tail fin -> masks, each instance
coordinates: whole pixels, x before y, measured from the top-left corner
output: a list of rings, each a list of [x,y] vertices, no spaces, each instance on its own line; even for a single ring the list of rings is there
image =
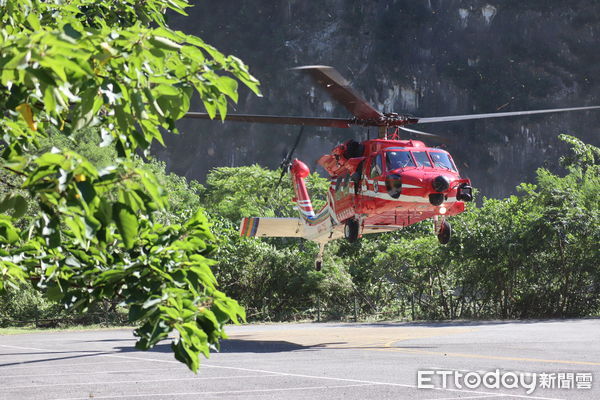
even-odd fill
[[[310,174],[309,168],[302,162],[297,159],[294,159],[291,169],[292,180],[295,193],[295,200],[297,203],[299,211],[302,217],[310,219],[315,218],[315,215],[310,198],[307,191],[304,179]]]

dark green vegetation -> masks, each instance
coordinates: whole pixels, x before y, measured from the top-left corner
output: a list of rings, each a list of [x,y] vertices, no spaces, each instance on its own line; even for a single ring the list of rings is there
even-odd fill
[[[188,111],[192,95],[199,97],[211,115],[225,116],[228,101],[237,101],[238,81],[258,93],[257,82],[238,58],[224,55],[198,38],[172,30],[166,24],[163,13],[169,10],[182,14],[188,5],[185,0],[110,1],[84,0],[52,1],[8,0],[0,8],[0,172],[2,196],[0,200],[0,292],[15,300],[12,304],[28,318],[23,302],[26,293],[35,303],[40,297],[18,288],[28,284],[72,314],[95,310],[120,302],[128,309],[127,321],[136,326],[137,348],[148,349],[175,330],[179,335],[172,347],[176,358],[197,371],[200,355],[219,345],[225,323],[244,319],[244,312],[237,302],[217,289],[210,256],[216,244],[205,217],[179,178],[167,177],[161,163],[142,167],[140,159],[155,141],[162,143],[164,133],[177,133],[174,123]],[[14,318],[6,302],[0,312]],[[105,147],[106,152],[92,150]]]

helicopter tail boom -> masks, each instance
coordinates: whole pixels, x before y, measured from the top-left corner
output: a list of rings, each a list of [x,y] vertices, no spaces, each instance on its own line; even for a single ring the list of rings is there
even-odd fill
[[[304,179],[310,174],[309,168],[302,162],[295,158],[290,169],[295,195],[294,201],[297,203],[298,210],[302,218],[309,219],[315,218],[315,215],[310,197],[309,196]]]
[[[299,237],[319,243],[323,245],[329,241],[344,235],[338,230],[332,221],[330,206],[326,206],[315,214],[305,183],[305,179],[310,173],[309,168],[298,159],[294,159],[290,169],[290,173],[295,193],[295,200],[299,214],[299,218],[265,218],[261,217],[243,218],[240,228],[240,235],[248,237]]]

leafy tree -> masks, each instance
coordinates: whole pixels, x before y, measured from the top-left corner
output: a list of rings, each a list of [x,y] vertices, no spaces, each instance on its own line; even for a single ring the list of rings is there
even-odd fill
[[[0,227],[0,290],[30,281],[49,298],[60,302],[69,310],[82,312],[104,299],[119,299],[129,306],[129,321],[137,325],[138,348],[147,350],[174,330],[180,334],[173,346],[175,357],[196,372],[200,353],[208,355],[210,346],[218,346],[226,322],[244,318],[244,311],[236,302],[218,290],[210,268],[215,242],[202,211],[186,211],[187,221],[161,218],[169,205],[158,169],[141,168],[133,154],[147,152],[154,141],[162,143],[163,132],[177,133],[174,122],[187,112],[192,94],[197,93],[211,116],[225,116],[228,100],[237,101],[238,80],[258,94],[257,82],[239,59],[222,54],[199,38],[169,29],[163,14],[167,9],[184,14],[187,0],[161,0],[106,2],[91,0],[46,1],[34,0],[8,0],[0,11],[0,130],[2,134],[1,177],[10,191],[1,202]],[[100,146],[114,149],[115,158],[110,161],[103,157],[91,161],[77,152],[60,146],[41,153],[37,150],[50,136],[77,137],[79,131],[91,128],[98,135]],[[26,212],[25,201],[20,191],[24,191],[32,201],[36,213],[29,218],[29,229],[19,220]]]
[[[457,269],[458,302],[464,304],[470,316],[511,318],[594,315],[599,311],[600,293],[600,275],[596,267],[600,262],[596,246],[600,239],[600,215],[598,206],[600,199],[598,166],[597,149],[572,137],[562,136],[572,147],[572,154],[562,159],[567,160],[568,173],[563,178],[543,169],[538,170],[535,184],[521,184],[518,188],[522,194],[501,200],[486,199],[482,207],[455,218],[456,236],[446,249],[448,257]]]
[[[235,223],[239,223],[242,217],[285,217],[298,216],[294,208],[294,204],[291,200],[294,194],[287,175],[281,179],[281,171],[268,170],[257,165],[240,167],[221,167],[213,169],[207,176],[206,187],[201,194],[203,204],[210,205],[211,213],[219,215]],[[329,181],[315,173],[313,173],[307,177],[307,188],[313,200],[313,207],[317,210],[324,205]]]

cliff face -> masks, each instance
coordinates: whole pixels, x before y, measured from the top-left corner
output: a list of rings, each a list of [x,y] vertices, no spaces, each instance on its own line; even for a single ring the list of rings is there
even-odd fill
[[[197,35],[226,53],[236,55],[245,61],[262,84],[263,98],[257,98],[242,88],[239,104],[230,112],[267,114],[345,117],[349,114],[304,77],[288,68],[309,63],[335,66],[366,99],[383,111],[406,112],[420,117],[600,104],[598,97],[600,54],[597,45],[600,28],[600,3],[592,0],[534,0],[525,2],[518,0],[398,0],[378,1],[340,0],[302,1],[236,0],[219,4],[203,2],[189,11],[190,17],[171,16],[171,26]],[[556,138],[559,133],[569,133],[595,145],[600,145],[600,110],[530,117],[422,125],[415,128],[449,136],[455,140],[448,147],[463,174],[488,196],[499,197],[514,192],[515,184],[531,178],[537,166],[558,169],[558,157],[565,149]],[[277,167],[283,152],[293,141],[299,128],[293,127],[211,122],[183,121],[180,126],[185,135],[169,139],[168,148],[156,150],[172,171],[201,180],[212,167],[258,163],[271,167]],[[308,128],[296,156],[314,167],[316,159],[337,143],[352,137],[364,140],[370,132],[363,128],[338,129]],[[201,105],[197,103],[191,108],[201,111]]]

